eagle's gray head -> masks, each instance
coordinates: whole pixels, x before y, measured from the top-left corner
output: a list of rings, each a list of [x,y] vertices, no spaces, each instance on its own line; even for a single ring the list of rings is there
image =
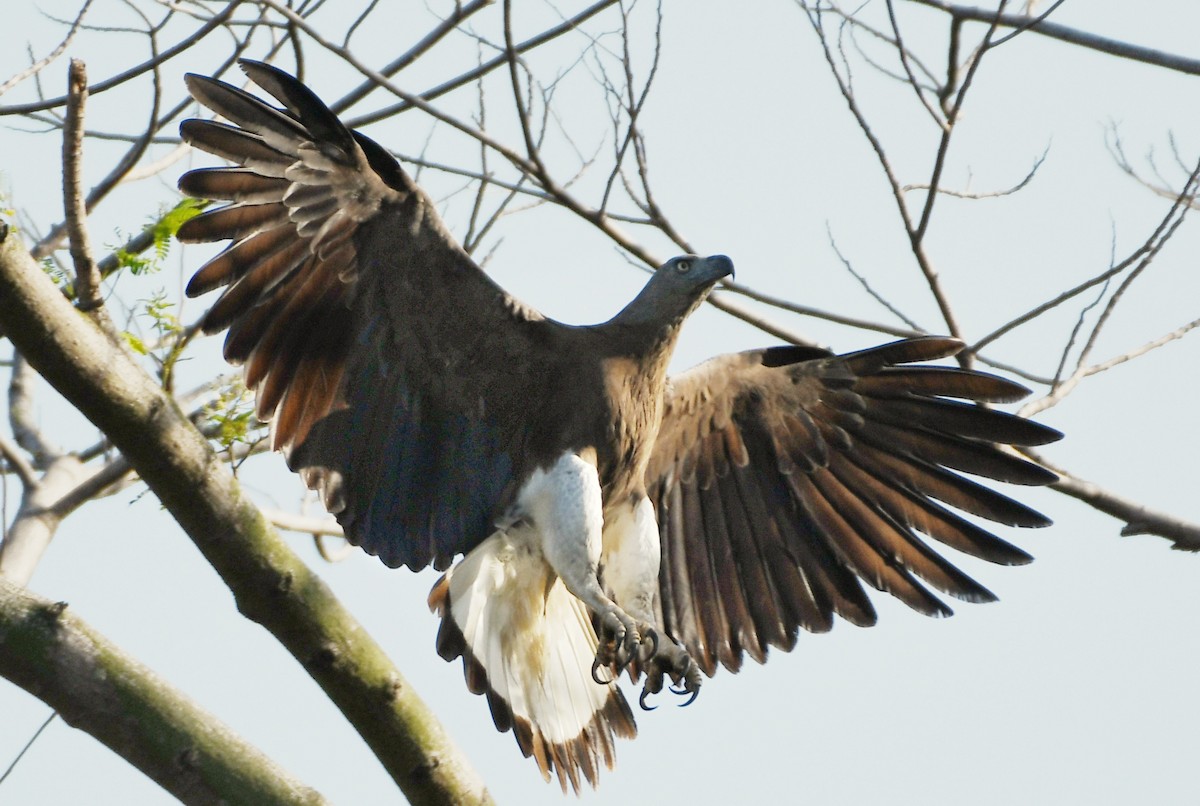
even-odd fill
[[[685,295],[707,292],[721,279],[734,273],[734,266],[730,258],[724,255],[715,255],[704,257],[693,255],[682,255],[671,259],[659,267],[651,281],[652,284],[660,282],[673,293]]]
[[[636,298],[619,314],[618,319],[627,323],[652,323],[671,327],[679,324],[702,302],[717,282],[734,272],[733,262],[725,255],[702,257],[694,255],[682,255],[669,260],[659,267]]]

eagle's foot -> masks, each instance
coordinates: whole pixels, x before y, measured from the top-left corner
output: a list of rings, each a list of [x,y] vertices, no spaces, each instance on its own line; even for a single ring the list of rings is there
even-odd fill
[[[658,633],[651,625],[637,621],[615,605],[600,618],[599,642],[596,659],[593,668],[593,679],[597,678],[599,668],[610,668],[618,674],[636,659],[644,663],[658,654],[660,645]]]
[[[643,691],[639,698],[639,704],[643,710],[654,710],[655,706],[649,706],[646,701],[648,696],[661,692],[664,686],[665,678],[669,677],[673,684],[671,691],[679,695],[690,695],[686,702],[681,703],[681,707],[689,705],[695,700],[703,680],[700,668],[681,645],[672,641],[665,644],[642,665],[646,676]]]

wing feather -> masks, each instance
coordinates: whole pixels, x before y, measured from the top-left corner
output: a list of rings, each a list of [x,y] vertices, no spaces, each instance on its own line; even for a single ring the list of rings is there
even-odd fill
[[[945,617],[952,612],[929,588],[966,601],[989,602],[996,597],[929,546],[924,537],[999,564],[1022,564],[1031,558],[1024,552],[962,516],[957,511],[1008,525],[1035,527],[1050,523],[1042,514],[959,473],[1023,485],[1050,484],[1055,475],[1004,446],[1043,445],[1062,436],[1054,430],[1022,418],[977,406],[976,402],[1014,401],[1028,390],[996,376],[950,367],[905,365],[954,355],[962,346],[954,339],[928,337],[905,340],[841,356],[808,348],[782,347],[718,357],[672,380],[664,417],[647,473],[647,485],[659,516],[661,538],[660,597],[665,630],[686,646],[709,676],[719,663],[736,672],[745,653],[761,663],[769,645],[789,651],[800,628],[822,632],[832,627],[834,613],[862,626],[873,624],[877,616],[860,582],[893,595],[922,614]]]
[[[734,651],[724,662],[737,667],[741,661],[739,648],[747,652],[757,661],[764,662],[766,655],[765,644],[784,640],[777,604],[773,598],[756,595],[758,591],[767,590],[768,561],[762,554],[744,512],[735,499],[731,507],[731,494],[736,495],[736,482],[727,475],[717,478],[705,489],[706,507],[706,523],[714,522],[716,541],[725,540],[720,580],[729,620]]]
[[[447,567],[451,559],[485,539],[529,462],[523,449],[532,440],[528,400],[539,400],[569,329],[545,319],[502,292],[451,238],[430,202],[387,151],[361,133],[349,131],[311,91],[287,74],[265,64],[242,61],[249,78],[283,105],[280,109],[246,91],[204,76],[186,77],[192,96],[230,123],[190,119],[180,126],[184,140],[237,166],[194,170],[180,178],[181,191],[229,204],[194,217],[180,228],[181,241],[233,243],[199,270],[187,287],[190,296],[221,288],[221,295],[201,323],[206,333],[227,329],[225,357],[245,364],[247,385],[256,390],[258,416],[272,422],[273,442],[339,518],[350,540],[392,565]]]

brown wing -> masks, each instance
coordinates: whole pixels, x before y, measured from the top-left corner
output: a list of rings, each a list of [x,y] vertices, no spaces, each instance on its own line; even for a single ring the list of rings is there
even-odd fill
[[[236,125],[204,120],[185,120],[180,131],[187,141],[240,167],[192,170],[179,180],[183,192],[233,203],[187,221],[178,234],[182,241],[231,241],[231,246],[198,271],[187,288],[190,296],[225,287],[202,323],[206,333],[226,329],[225,358],[245,365],[247,385],[257,390],[258,415],[273,422],[273,443],[324,497],[352,540],[391,565],[443,566],[484,538],[517,473],[530,422],[528,400],[536,400],[562,327],[516,302],[490,281],[448,234],[429,201],[383,148],[343,125],[314,94],[289,75],[262,63],[243,61],[242,66],[253,81],[284,104],[280,110],[229,84],[192,74],[186,81],[196,99]]]
[[[657,509],[661,538],[660,604],[663,627],[685,646],[709,676],[719,663],[736,672],[745,653],[762,663],[769,645],[790,651],[799,630],[828,631],[835,613],[860,626],[875,623],[875,612],[860,582],[890,593],[921,613],[938,616],[952,612],[923,584],[967,601],[989,601],[995,597],[932,550],[917,532],[972,555],[1005,565],[1027,563],[1031,557],[942,505],[1003,524],[1034,527],[1050,523],[1036,511],[962,476],[961,472],[1016,484],[1033,485],[1053,482],[1055,475],[996,446],[1045,444],[1062,436],[1051,428],[963,401],[1005,402],[1022,398],[1029,390],[995,376],[953,368],[903,365],[956,354],[963,346],[955,339],[929,337],[902,341],[842,356],[794,346],[721,356],[673,379],[663,424],[647,474],[647,486]]]

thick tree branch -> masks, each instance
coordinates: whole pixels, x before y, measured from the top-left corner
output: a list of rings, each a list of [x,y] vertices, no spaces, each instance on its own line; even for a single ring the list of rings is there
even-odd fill
[[[0,578],[0,674],[54,708],[69,725],[87,732],[123,757],[181,801],[188,804],[253,803],[269,804],[325,804],[323,796],[297,781],[259,751],[75,616],[64,604],[41,599]]]
[[[437,721],[381,650],[323,583],[272,530],[201,435],[171,399],[116,345],[101,336],[93,324],[70,305],[10,232],[0,242],[0,324],[38,372],[110,438],[230,587],[240,612],[267,628],[295,657],[357,729],[413,804],[490,803],[490,796]]]

